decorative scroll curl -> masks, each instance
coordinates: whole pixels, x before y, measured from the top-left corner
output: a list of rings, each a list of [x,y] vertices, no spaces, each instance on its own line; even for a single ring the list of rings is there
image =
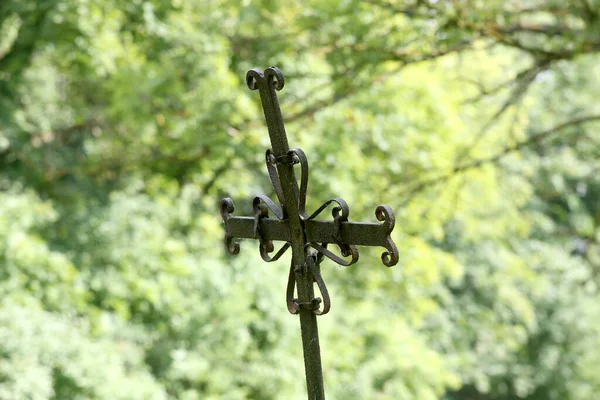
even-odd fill
[[[348,221],[348,219],[350,212],[349,206],[347,204],[343,199],[339,198],[332,198],[324,203],[314,212],[309,216],[304,219],[309,220],[313,219],[317,216],[332,203],[337,203],[337,206],[332,209],[332,215],[334,218],[334,220],[339,220],[339,222]]]
[[[287,241],[278,251],[272,258],[268,255],[274,251],[274,247],[271,240],[265,243],[261,241],[259,245],[259,251],[262,259],[267,262],[272,262],[278,260],[288,249],[292,245]]]
[[[317,315],[324,315],[328,313],[331,307],[331,302],[327,287],[320,273],[320,263],[322,258],[317,255],[309,255],[307,259],[307,265],[310,272],[321,293],[322,298],[315,298],[311,301],[312,309],[313,313]],[[322,310],[319,306],[322,301],[323,305]]]
[[[265,205],[268,209],[272,211],[275,216],[280,220],[285,219],[282,211],[268,196],[262,195],[256,195],[253,201],[253,207],[255,211],[262,205]]]
[[[220,205],[220,210],[222,218],[225,223],[232,217],[232,213],[236,210],[232,199],[228,198],[222,198]],[[234,242],[234,238],[226,231],[224,240],[227,251],[231,254],[235,255],[239,253],[240,247],[238,242]]]
[[[320,245],[316,243],[309,243],[307,244],[322,255],[323,255],[340,265],[347,266],[354,264],[358,261],[359,255],[358,249],[355,246],[343,243],[340,230],[342,222],[347,221],[350,213],[349,207],[343,199],[339,198],[333,198],[324,203],[314,212],[310,216],[306,216],[305,220],[309,220],[313,219],[317,216],[332,203],[336,203],[338,205],[332,209],[332,215],[334,219],[334,223],[336,230],[333,239],[340,249],[342,256],[345,257],[351,256],[351,260],[346,260],[327,249],[327,244]]]
[[[265,160],[267,169],[269,176],[277,197],[281,206],[282,213],[284,218],[287,218],[287,211],[285,207],[285,199],[276,167],[276,158],[271,149],[267,149],[265,156]]]
[[[320,254],[328,258],[334,262],[342,266],[349,266],[357,262],[359,258],[359,254],[358,250],[355,246],[349,245],[346,247],[339,245],[341,252],[342,256],[345,257],[351,256],[350,260],[346,260],[331,251],[327,248],[327,244],[320,245],[316,243],[311,242],[306,245],[316,250]]]
[[[272,240],[265,240],[260,233],[260,218],[268,218],[268,210],[271,210],[279,220],[283,220],[284,216],[283,211],[268,197],[264,195],[257,195],[253,201],[253,205],[255,212],[255,226],[254,224],[255,235],[259,240],[259,251],[262,259],[267,262],[277,261],[287,250],[292,245],[287,241],[274,256],[270,258],[269,253],[274,252],[274,246]]]
[[[379,205],[375,212],[376,217],[379,221],[383,221],[382,227],[386,232],[388,234],[385,248],[388,250],[381,255],[382,263],[388,267],[391,267],[397,264],[399,260],[399,253],[397,248],[390,235],[395,225],[395,216],[390,206],[386,205]]]
[[[291,265],[286,292],[286,298],[288,310],[291,314],[298,314],[302,307],[309,309],[318,316],[327,314],[330,310],[331,306],[331,301],[328,290],[320,272],[320,264],[323,258],[320,252],[307,255],[306,266],[297,266]],[[305,268],[311,276],[313,283],[316,283],[321,294],[322,298],[316,297],[308,302],[300,303],[297,298],[293,298],[297,280],[296,275],[301,274]],[[322,302],[323,308],[319,307]]]

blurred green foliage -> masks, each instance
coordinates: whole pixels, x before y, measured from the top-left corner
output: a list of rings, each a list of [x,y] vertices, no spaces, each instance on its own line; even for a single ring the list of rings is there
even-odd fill
[[[245,88],[245,70],[277,64],[288,79],[280,98],[291,145],[303,147],[312,165],[308,207],[332,197],[343,196],[351,206],[353,220],[375,220],[372,212],[379,203],[389,203],[398,215],[394,238],[402,253],[399,265],[387,271],[379,265],[378,253],[365,249],[360,263],[349,269],[323,265],[335,308],[320,321],[326,390],[331,399],[480,400],[593,400],[600,394],[600,304],[598,290],[600,267],[600,105],[600,1],[592,0],[463,1],[385,0],[356,1],[102,0],[2,0],[0,10],[0,399],[303,399],[305,391],[298,321],[286,313],[283,296],[287,271],[286,260],[265,266],[252,243],[244,243],[239,258],[225,257],[217,202],[226,195],[237,199],[238,214],[250,214],[252,195],[272,192],[262,160],[269,144],[258,96]]]

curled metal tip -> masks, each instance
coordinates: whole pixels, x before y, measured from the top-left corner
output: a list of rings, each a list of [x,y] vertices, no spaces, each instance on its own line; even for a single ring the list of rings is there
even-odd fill
[[[284,78],[282,73],[278,68],[273,66],[273,67],[266,68],[264,72],[257,68],[250,69],[246,74],[246,81],[247,85],[250,90],[257,90],[262,83],[267,83],[268,86],[273,88],[279,91],[284,87]]]
[[[232,199],[228,198],[222,198],[220,205],[220,210],[223,221],[226,225],[235,209]],[[229,233],[226,227],[226,231],[224,239],[225,246],[228,253],[233,254],[238,254],[240,250],[240,246],[238,242],[235,242],[233,237]]]
[[[381,254],[381,259],[384,265],[388,267],[391,267],[397,264],[399,260],[399,253],[397,248],[394,242],[390,238],[386,247],[389,250]]]
[[[225,222],[230,218],[232,213],[235,211],[235,207],[232,199],[230,198],[223,198],[220,203],[220,210],[223,221]]]
[[[395,216],[392,209],[389,205],[384,204],[377,207],[375,213],[375,215],[378,220],[383,222],[382,226],[385,227],[386,231],[391,233],[394,228],[395,224]]]
[[[259,242],[259,251],[262,259],[267,262],[277,261],[287,250],[292,245],[287,241],[276,253],[272,258],[269,254],[275,251],[274,246],[272,241],[265,242]]]
[[[257,90],[258,88],[258,82],[262,80],[264,76],[263,72],[259,69],[258,68],[254,68],[246,72],[246,81],[247,85],[250,90]]]
[[[272,85],[277,91],[281,90],[284,86],[284,77],[281,71],[277,67],[273,66],[265,69],[264,74],[265,78],[268,79],[268,83]]]
[[[224,239],[225,247],[229,254],[235,255],[239,254],[240,250],[240,247],[239,242],[234,241],[234,238],[228,235],[226,235]]]
[[[359,258],[359,254],[358,250],[355,246],[349,245],[343,246],[339,246],[343,257],[352,257],[348,260],[343,258],[333,252],[327,248],[327,244],[320,245],[314,242],[310,242],[305,245],[305,247],[310,247],[317,251],[319,254],[328,258],[339,265],[344,266],[349,266],[357,262]]]

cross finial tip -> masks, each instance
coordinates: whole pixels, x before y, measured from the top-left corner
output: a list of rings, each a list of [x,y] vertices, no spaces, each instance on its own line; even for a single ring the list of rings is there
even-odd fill
[[[281,90],[284,86],[284,77],[281,71],[276,66],[272,66],[265,69],[264,72],[257,68],[250,69],[246,74],[246,81],[247,85],[250,90],[257,90],[263,82],[273,86],[277,91]]]

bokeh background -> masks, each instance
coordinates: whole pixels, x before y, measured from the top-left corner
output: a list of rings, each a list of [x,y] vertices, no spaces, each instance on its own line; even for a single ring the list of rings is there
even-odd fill
[[[346,269],[325,261],[322,270],[333,300],[332,313],[319,319],[326,390],[329,399],[476,400],[594,400],[600,396],[600,173],[600,2],[596,0],[406,0],[262,0],[0,0],[0,400],[304,399],[305,387],[298,319],[285,311],[285,289],[289,259],[264,264],[253,241],[243,242],[240,256],[230,257],[223,250],[219,200],[227,195],[236,200],[236,215],[251,215],[254,194],[273,194],[263,161],[269,142],[258,94],[246,89],[245,71],[277,64],[287,78],[280,99],[291,146],[303,148],[310,161],[309,210],[332,197],[343,197],[351,207],[351,220],[375,221],[375,207],[386,202],[396,211],[397,223],[393,236],[400,250],[400,263],[390,270],[380,265],[380,251],[362,249],[360,263]]]

